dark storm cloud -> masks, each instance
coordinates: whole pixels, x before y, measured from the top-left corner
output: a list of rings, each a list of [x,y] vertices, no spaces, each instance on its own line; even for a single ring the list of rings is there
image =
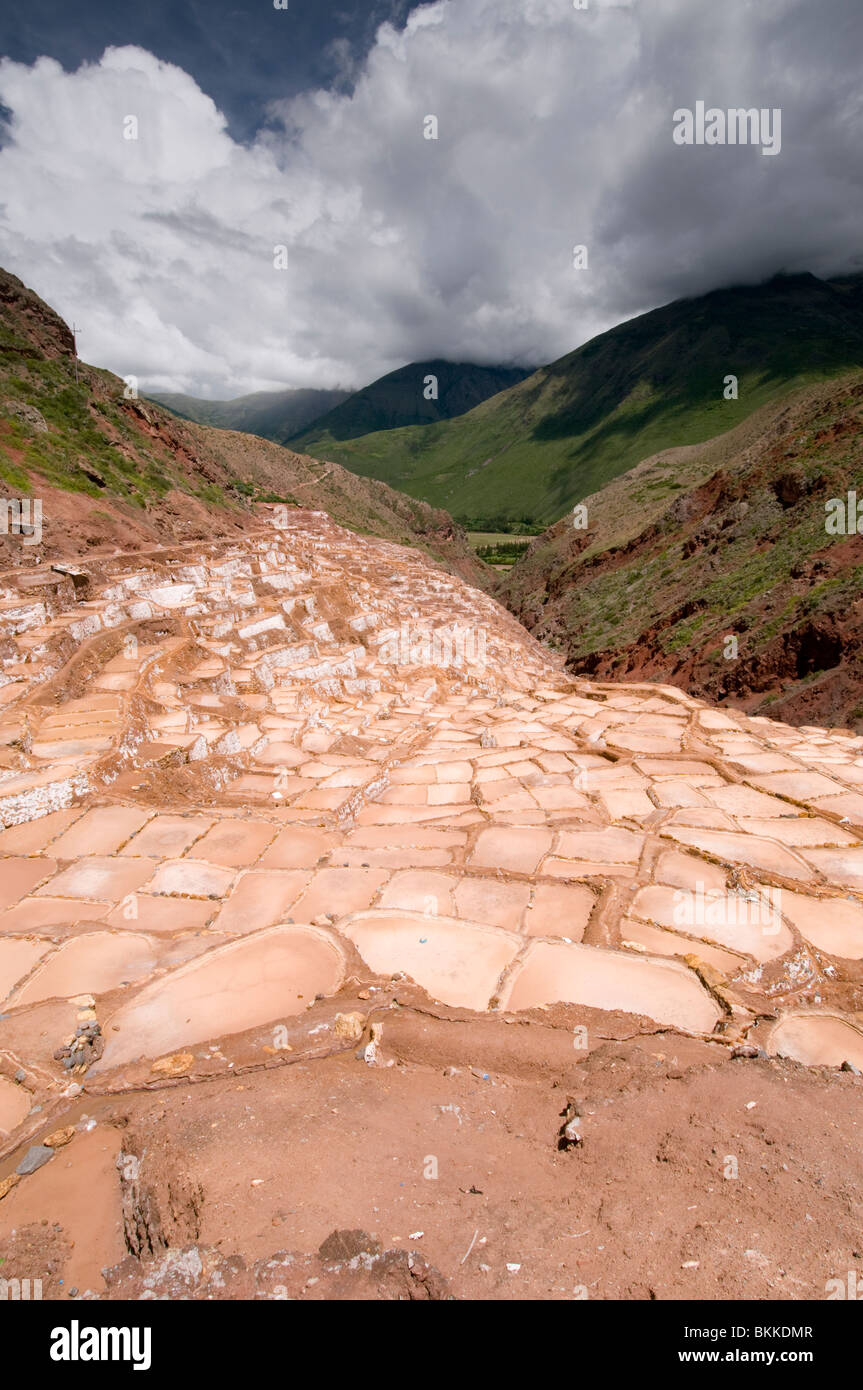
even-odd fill
[[[316,0],[291,0],[280,27],[273,26],[273,0],[148,0],[144,3],[120,3],[116,0],[82,0],[71,6],[67,0],[29,0],[0,7],[0,52],[17,62],[31,64],[41,55],[56,58],[68,72],[99,58],[107,46],[136,45],[187,71],[227,116],[230,133],[238,140],[248,140],[265,121],[268,103],[312,88],[344,82],[355,72],[373,43],[378,26],[386,21],[400,26],[411,7],[411,0],[344,0],[339,5]]]
[[[675,297],[797,269],[827,275],[863,267],[860,62],[863,7],[855,0],[731,0],[718,5],[682,0],[592,0],[580,11],[568,0],[441,0],[412,10],[404,27],[368,28],[391,8],[325,7],[290,0],[290,11],[222,9],[186,4],[174,26],[102,53],[97,37],[131,38],[88,17],[91,61],[73,72],[50,60],[0,65],[0,99],[13,113],[11,133],[0,153],[6,219],[0,226],[0,260],[86,328],[86,355],[144,383],[224,396],[264,387],[359,384],[403,362],[438,355],[457,360],[535,363],[564,353],[620,319]],[[758,145],[679,145],[673,113],[699,104],[722,111],[749,107],[781,112],[781,147],[766,156]],[[236,140],[236,111],[259,132],[253,141]],[[122,123],[129,113],[140,123],[137,141],[123,140]],[[574,269],[574,246],[587,246],[588,269]],[[428,115],[438,118],[438,140],[423,138]],[[331,67],[318,86],[307,81],[317,64]],[[249,33],[233,47],[242,12]]]

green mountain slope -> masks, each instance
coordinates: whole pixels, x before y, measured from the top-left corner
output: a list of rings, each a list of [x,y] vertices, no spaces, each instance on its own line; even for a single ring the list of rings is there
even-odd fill
[[[455,419],[338,440],[305,436],[305,446],[356,471],[439,505],[475,529],[496,529],[503,520],[552,522],[573,505],[648,456],[667,447],[700,443],[736,426],[758,408],[794,390],[863,365],[863,276],[826,282],[807,274],[776,277],[765,285],[719,290],[698,298],[677,301],[618,326]],[[725,377],[738,377],[738,399],[724,400]]]
[[[344,442],[375,432],[433,423],[459,416],[486,400],[522,381],[528,374],[527,369],[448,362],[439,358],[402,367],[369,384],[314,422],[305,430],[284,441],[305,451],[314,447],[325,451]],[[436,377],[436,398],[427,398],[426,391],[435,389],[426,379]]]
[[[282,391],[253,393],[229,400],[208,400],[180,393],[153,393],[149,398],[179,416],[204,425],[252,433],[278,442],[303,429],[311,422],[347,398],[350,393],[343,390],[287,389]]]
[[[126,398],[124,382],[112,373],[75,361],[72,333],[57,313],[16,277],[0,269],[0,498],[38,500],[43,516],[41,542],[27,545],[9,528],[0,531],[0,566],[34,565],[63,558],[235,535],[270,523],[272,503],[327,512],[337,522],[353,530],[420,548],[471,582],[483,584],[491,573],[474,555],[463,532],[446,513],[332,464],[324,464],[252,434],[227,431],[186,421],[147,401]]]

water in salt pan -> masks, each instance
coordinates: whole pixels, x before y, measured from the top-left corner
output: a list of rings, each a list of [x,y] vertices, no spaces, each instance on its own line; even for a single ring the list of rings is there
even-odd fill
[[[344,957],[338,944],[325,933],[310,926],[280,926],[258,932],[218,948],[145,987],[134,1000],[119,1009],[103,1030],[108,1040],[99,1071],[141,1057],[158,1056],[195,1043],[233,1033],[301,1013],[318,993],[331,995],[339,988],[344,974]]]
[[[847,1061],[863,1070],[863,1030],[840,1016],[826,1013],[797,1013],[787,1015],[774,1026],[768,1039],[767,1050],[772,1054],[788,1058],[810,1066],[822,1065],[836,1067]]]

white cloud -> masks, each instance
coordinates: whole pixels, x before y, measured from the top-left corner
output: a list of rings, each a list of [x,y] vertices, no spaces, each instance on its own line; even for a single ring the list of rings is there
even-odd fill
[[[439,0],[414,11],[402,33],[383,25],[351,95],[320,91],[274,107],[274,124],[249,147],[234,143],[216,106],[186,73],[137,48],[108,49],[100,61],[68,74],[53,60],[0,64],[0,99],[14,112],[11,133],[0,153],[0,260],[81,328],[81,355],[122,374],[135,373],[146,389],[171,388],[216,395],[287,385],[360,384],[408,360],[433,356],[489,361],[548,361],[625,316],[672,297],[785,269],[830,274],[859,264],[861,216],[859,18],[839,0],[728,0],[721,6],[696,6],[689,0],[599,4],[577,12],[568,0]],[[773,160],[750,148],[682,148],[672,143],[672,112],[701,98],[711,105],[782,107],[783,149]],[[571,249],[579,242],[589,247],[590,269],[574,272]],[[287,271],[273,269],[273,247],[289,247]],[[437,116],[439,140],[423,139],[423,119]],[[122,138],[127,116],[138,118],[138,140]]]

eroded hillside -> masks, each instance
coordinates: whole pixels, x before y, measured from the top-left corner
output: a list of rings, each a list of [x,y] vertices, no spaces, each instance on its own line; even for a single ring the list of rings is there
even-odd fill
[[[498,594],[537,636],[562,652],[571,671],[606,678],[663,680],[714,701],[804,724],[812,722],[863,729],[863,542],[848,504],[863,475],[863,378],[857,372],[839,382],[805,390],[784,404],[765,407],[742,425],[704,445],[667,450],[648,459],[594,495],[538,538],[498,586]],[[845,520],[844,533],[831,522],[833,512]]]
[[[483,582],[484,568],[475,559],[461,531],[444,512],[352,474],[333,463],[323,464],[258,437],[192,424],[135,395],[135,383],[75,360],[72,333],[62,319],[16,277],[0,270],[0,489],[9,501],[39,502],[39,534],[23,546],[8,522],[0,530],[0,554],[7,565],[30,564],[92,552],[102,553],[219,536],[239,536],[256,523],[256,508],[262,503],[325,508],[335,519],[359,531],[418,546],[473,582]]]

